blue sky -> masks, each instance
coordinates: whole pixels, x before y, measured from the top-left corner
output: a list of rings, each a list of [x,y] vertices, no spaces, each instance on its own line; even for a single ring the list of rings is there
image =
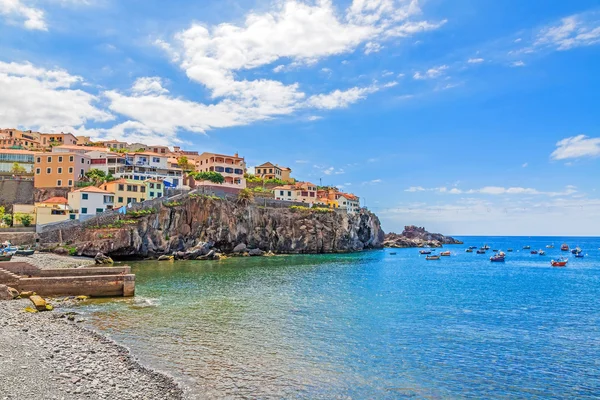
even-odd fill
[[[381,217],[385,231],[400,230],[407,224],[423,225],[431,230],[454,234],[597,235],[600,224],[599,162],[600,148],[600,10],[597,1],[445,0],[262,1],[46,0],[0,0],[0,126],[72,132],[77,134],[181,146],[200,151],[239,152],[251,166],[268,161],[290,166],[296,178],[340,186],[358,196]]]

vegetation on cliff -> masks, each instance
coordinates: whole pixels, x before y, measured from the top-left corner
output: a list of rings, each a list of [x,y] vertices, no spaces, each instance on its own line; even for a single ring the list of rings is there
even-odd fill
[[[437,233],[429,233],[422,227],[417,227],[413,225],[405,226],[404,230],[401,234],[393,233],[388,233],[385,237],[383,245],[386,247],[401,248],[426,247],[443,247],[444,244],[462,244],[463,242],[453,238]]]

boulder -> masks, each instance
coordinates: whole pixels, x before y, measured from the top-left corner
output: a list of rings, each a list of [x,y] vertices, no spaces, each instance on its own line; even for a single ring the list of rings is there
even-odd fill
[[[35,308],[39,311],[46,311],[46,302],[42,297],[37,295],[34,295],[29,298],[33,304]]]
[[[156,260],[161,261],[170,261],[174,259],[174,256],[162,255]]]
[[[210,250],[208,254],[201,256],[200,256],[195,259],[200,260],[216,260],[220,259],[220,256],[214,251],[216,250]]]
[[[249,256],[261,256],[265,253],[263,251],[257,248],[256,249],[252,249],[248,251]]]
[[[244,243],[239,243],[241,244],[236,245],[233,250],[233,253],[243,253],[245,252],[247,247]]]
[[[97,253],[94,259],[96,264],[102,265],[105,264],[112,264],[115,262],[110,257],[105,255],[102,253]]]
[[[0,300],[11,300],[15,298],[19,295],[19,292],[15,289],[14,288],[3,285],[0,284]]]
[[[31,291],[24,291],[20,293],[20,297],[23,298],[29,298],[31,296],[36,294],[35,292]]]
[[[64,256],[69,255],[69,250],[63,247],[58,247],[52,250],[53,253],[58,255],[62,255]]]

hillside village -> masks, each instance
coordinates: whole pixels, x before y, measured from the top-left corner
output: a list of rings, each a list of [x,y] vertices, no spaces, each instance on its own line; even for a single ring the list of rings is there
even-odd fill
[[[70,219],[84,220],[106,211],[191,190],[222,197],[243,195],[258,198],[266,198],[313,207],[325,207],[355,214],[360,208],[360,199],[356,195],[343,192],[334,187],[320,187],[313,183],[294,179],[291,168],[268,162],[256,166],[253,174],[249,174],[244,157],[206,152],[186,151],[177,146],[173,147],[124,142],[115,140],[92,141],[90,137],[74,135],[70,133],[44,133],[0,128],[0,180],[33,181],[33,194],[30,201],[15,202],[5,207],[12,208],[12,214],[1,212],[2,226],[38,226]]]

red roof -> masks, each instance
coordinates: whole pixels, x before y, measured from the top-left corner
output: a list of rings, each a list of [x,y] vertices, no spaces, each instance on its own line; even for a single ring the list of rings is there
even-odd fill
[[[50,198],[41,202],[42,203],[47,204],[45,203],[54,204],[68,204],[68,200],[66,198],[62,197],[53,197],[51,198]]]
[[[73,191],[74,192],[83,192],[98,193],[109,194],[113,194],[113,192],[110,192],[94,186],[88,186],[90,187],[86,187]]]

